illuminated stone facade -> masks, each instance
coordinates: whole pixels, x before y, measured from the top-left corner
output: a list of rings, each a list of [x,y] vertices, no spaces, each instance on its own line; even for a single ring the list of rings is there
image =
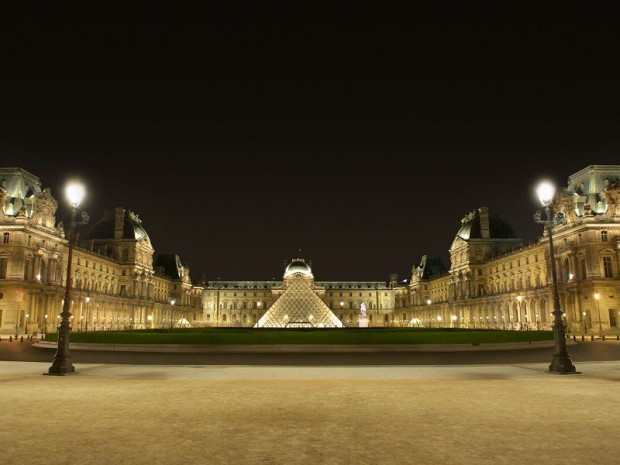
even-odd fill
[[[344,326],[359,326],[360,304],[365,303],[370,324],[383,326],[387,322],[391,322],[394,306],[394,282],[390,283],[371,281],[315,282],[309,265],[302,259],[298,258],[291,261],[285,269],[282,281],[215,281],[206,283],[204,291],[204,323],[208,326],[254,326],[278,300],[288,288],[293,278],[298,276],[306,279],[308,288],[312,290]],[[317,308],[313,326],[319,326],[321,319],[315,318],[319,313]]]
[[[160,327],[183,324],[217,327],[254,327],[290,285],[292,277],[303,276],[311,290],[344,326],[358,326],[361,304],[365,304],[370,326],[399,326],[528,329],[550,329],[552,306],[547,232],[535,243],[524,245],[506,222],[482,207],[464,216],[450,249],[450,265],[447,269],[436,256],[424,256],[407,283],[399,283],[393,274],[388,281],[315,281],[308,261],[294,259],[284,270],[282,281],[213,281],[194,286],[187,269],[176,255],[160,255],[154,261],[154,248],[137,215],[120,208],[105,213],[75,250],[72,309],[74,330],[113,330]],[[566,220],[555,228],[554,237],[561,304],[569,332],[617,333],[620,322],[620,166],[592,165],[569,177],[568,187],[557,191],[554,210],[564,213]],[[0,333],[53,331],[64,294],[67,242],[63,225],[56,220],[57,203],[48,189],[41,189],[39,179],[19,168],[4,168],[0,170],[0,291]]]
[[[192,324],[202,320],[202,287],[192,285],[187,267],[183,266],[176,255],[160,255],[154,263],[154,250],[139,218],[131,212],[118,207],[91,226],[87,239],[81,240],[74,250],[72,278],[72,326],[74,331],[137,329],[175,325],[187,321]],[[63,224],[56,221],[57,201],[53,198],[49,189],[42,189],[38,178],[20,168],[0,168],[0,298],[0,334],[55,332],[58,315],[61,311],[66,279],[67,241]]]
[[[486,208],[480,208],[465,217],[450,249],[450,269],[442,270],[433,257],[425,257],[420,265],[413,268],[410,285],[396,289],[396,312],[412,313],[412,325],[524,329],[550,329],[552,303],[549,246],[546,232],[536,243],[523,246],[504,222],[491,216]],[[569,177],[568,186],[558,191],[554,200],[554,210],[565,214],[566,220],[554,229],[555,256],[561,306],[569,332],[618,332],[620,321],[620,286],[618,265],[620,261],[620,165],[592,165]]]

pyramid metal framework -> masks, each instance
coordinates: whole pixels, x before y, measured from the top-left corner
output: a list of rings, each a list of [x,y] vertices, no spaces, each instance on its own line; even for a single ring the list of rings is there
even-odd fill
[[[294,274],[290,279],[288,287],[259,320],[255,326],[259,328],[312,327],[336,327],[340,328],[344,326],[338,318],[318,296],[304,278],[303,274]]]

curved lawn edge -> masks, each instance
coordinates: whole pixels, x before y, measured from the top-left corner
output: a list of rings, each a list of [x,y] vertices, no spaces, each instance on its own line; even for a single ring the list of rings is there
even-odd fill
[[[194,328],[185,330],[177,329],[95,332],[80,332],[72,333],[70,339],[72,343],[130,345],[134,344],[147,345],[206,345],[210,346],[227,345],[246,345],[261,346],[296,345],[363,346],[386,345],[442,345],[449,344],[468,345],[518,343],[531,343],[541,341],[553,341],[553,333],[549,331],[503,331],[499,330],[431,329],[391,328],[373,329],[285,330],[261,329],[215,329]],[[57,340],[57,334],[47,334],[45,340],[52,342]]]
[[[447,344],[373,345],[343,345],[303,344],[253,345],[249,344],[241,345],[201,345],[179,344],[108,344],[86,343],[70,343],[70,350],[75,351],[145,352],[160,353],[208,353],[212,354],[225,353],[359,353],[382,352],[440,352],[499,351],[550,348],[554,347],[554,341],[537,341],[535,342],[502,343],[496,344]],[[55,342],[40,341],[32,344],[36,347],[44,349],[56,349],[57,345]],[[573,341],[567,341],[570,345]]]

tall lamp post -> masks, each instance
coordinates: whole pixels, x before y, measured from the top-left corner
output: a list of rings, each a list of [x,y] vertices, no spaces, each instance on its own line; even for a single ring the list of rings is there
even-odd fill
[[[521,312],[521,303],[523,299],[524,298],[520,295],[519,294],[516,298],[516,299],[518,303],[518,317],[519,329],[522,330],[523,330],[523,316]]]
[[[586,315],[587,315],[585,311],[582,312],[583,319],[583,323],[584,333],[588,334],[587,333],[587,326]]]
[[[171,305],[171,309],[170,328],[174,327],[173,326],[174,310],[174,305],[176,304],[176,300],[175,299],[171,299],[170,303]]]
[[[71,318],[71,274],[72,258],[75,235],[75,228],[78,223],[75,220],[77,208],[78,208],[85,195],[85,189],[83,185],[77,182],[70,182],[67,186],[65,192],[71,208],[71,216],[68,241],[68,255],[66,279],[63,309],[60,315],[61,321],[58,327],[58,339],[57,350],[52,363],[47,374],[61,376],[75,372],[75,369],[70,360],[69,343],[71,328],[70,320]],[[87,223],[89,219],[87,213],[83,211],[81,224]]]
[[[603,341],[605,340],[605,336],[603,330],[601,318],[600,308],[599,304],[600,294],[596,291],[595,290],[594,297],[596,301],[597,311],[598,315],[599,331],[600,336]]]
[[[427,316],[428,314],[429,327],[432,327],[432,324],[430,307],[432,303],[432,301],[429,297],[426,301],[426,302],[428,310]]]
[[[537,187],[536,192],[542,205],[545,210],[545,219],[542,219],[542,214],[539,210],[534,216],[535,222],[542,224],[547,228],[548,234],[550,254],[553,296],[553,310],[552,314],[554,318],[553,324],[554,342],[555,347],[551,363],[549,367],[549,373],[568,374],[577,373],[575,366],[571,362],[567,349],[566,342],[566,329],[562,319],[563,313],[561,309],[558,290],[553,240],[553,227],[564,220],[564,216],[561,212],[554,216],[552,204],[555,193],[555,186],[548,181],[544,181]]]
[[[90,313],[89,311],[90,305],[90,301],[91,299],[88,295],[85,299],[86,303],[86,318],[85,329],[87,333],[88,331],[88,326]]]

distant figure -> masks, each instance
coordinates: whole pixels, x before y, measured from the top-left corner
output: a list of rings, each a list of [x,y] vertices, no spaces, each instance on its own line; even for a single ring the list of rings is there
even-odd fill
[[[361,316],[365,317],[366,315],[366,307],[364,303],[361,303],[360,307],[361,315]]]

